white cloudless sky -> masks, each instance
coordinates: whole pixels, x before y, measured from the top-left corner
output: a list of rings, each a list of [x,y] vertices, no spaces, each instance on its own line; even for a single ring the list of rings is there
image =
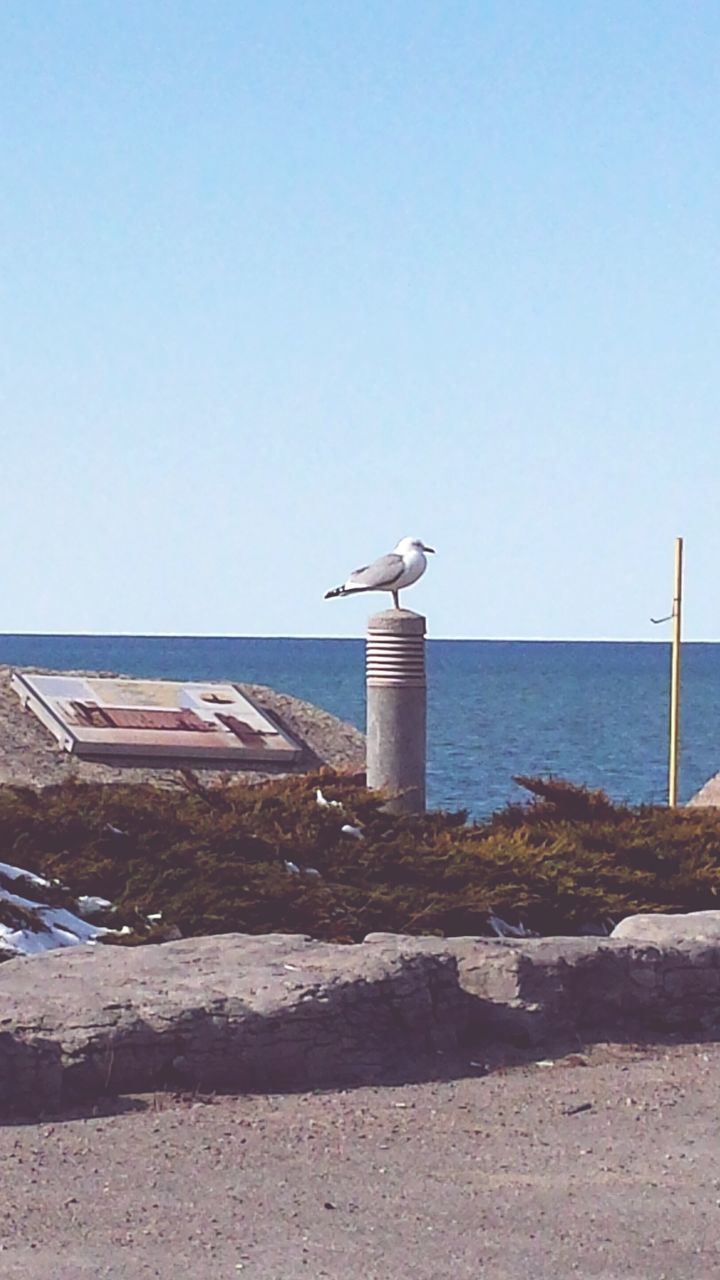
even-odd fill
[[[409,533],[438,548],[428,574],[404,599],[426,613],[434,636],[659,638],[648,618],[670,611],[674,535],[686,538],[686,628],[689,638],[718,638],[720,335],[720,10],[713,0],[517,0],[32,0],[5,0],[0,11],[0,423],[2,631],[319,635],[361,634],[372,598],[324,602],[323,591]]]

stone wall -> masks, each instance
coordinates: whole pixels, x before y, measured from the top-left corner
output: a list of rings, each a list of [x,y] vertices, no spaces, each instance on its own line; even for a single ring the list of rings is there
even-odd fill
[[[690,1035],[720,1028],[720,944],[685,942],[663,947],[604,939],[491,940],[415,938],[376,934],[356,946],[334,946],[295,936],[225,935],[138,948],[95,946],[11,961],[0,967],[0,1106],[37,1113],[108,1093],[143,1092],[169,1087],[232,1091],[306,1088],[375,1082],[438,1070],[438,1057],[500,1039],[548,1047],[572,1034],[584,1039],[651,1035],[678,1029]]]

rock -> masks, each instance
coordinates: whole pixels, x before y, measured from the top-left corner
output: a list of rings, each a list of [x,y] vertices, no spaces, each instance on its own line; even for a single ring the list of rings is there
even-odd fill
[[[720,807],[720,772],[709,779],[691,798],[687,803],[687,807]]]
[[[312,1088],[388,1081],[437,1072],[439,1051],[444,1065],[483,1061],[482,1046],[499,1039],[528,1044],[553,1044],[673,1030],[720,1030],[720,940],[639,945],[625,938],[483,939],[369,935],[369,942],[342,947],[296,935],[249,936],[232,934],[140,947],[74,948],[11,961],[0,967],[0,1107],[38,1112],[107,1093],[146,1092],[164,1087],[239,1091]]]
[[[720,941],[720,910],[708,910],[684,914],[646,913],[629,916],[620,921],[611,932],[609,937],[648,943],[654,942],[669,945],[681,942]]]
[[[406,953],[382,954],[379,949],[311,942],[300,936],[268,935],[261,937],[226,935],[137,948],[99,947],[12,961],[0,969],[0,1105],[39,1109],[101,1094],[184,1086],[203,1089],[260,1090],[307,1088],[380,1079],[415,1058],[455,1044],[462,1021],[456,962],[451,954],[412,948]],[[70,963],[52,963],[62,953]]]

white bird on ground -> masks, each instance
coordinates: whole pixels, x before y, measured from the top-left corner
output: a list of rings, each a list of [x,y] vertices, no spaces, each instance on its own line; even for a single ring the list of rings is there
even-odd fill
[[[325,595],[325,599],[371,591],[388,591],[392,594],[395,608],[400,609],[398,591],[413,584],[422,576],[427,566],[426,553],[434,553],[434,549],[424,544],[419,538],[406,537],[401,539],[392,553],[381,557],[370,564],[355,570],[343,585],[329,591]]]
[[[317,787],[316,792],[316,802],[319,807],[326,807],[341,808],[342,806],[340,801],[334,800],[328,800],[324,795],[321,789]]]
[[[490,912],[488,916],[488,923],[497,937],[522,938],[536,936],[521,923],[517,926],[513,926],[501,918]]]
[[[362,830],[358,827],[350,824],[346,824],[341,827],[341,833],[356,839],[365,839]]]

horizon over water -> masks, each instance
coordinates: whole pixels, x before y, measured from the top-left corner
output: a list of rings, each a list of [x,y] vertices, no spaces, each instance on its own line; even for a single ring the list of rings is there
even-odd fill
[[[661,641],[429,639],[428,643],[428,806],[461,809],[478,818],[525,794],[511,780],[518,774],[550,774],[607,791],[613,799],[630,803],[665,802],[667,790],[669,644]],[[215,637],[0,634],[0,663],[19,666],[111,671],[132,676],[202,680],[227,679],[267,685],[303,698],[364,729],[364,639],[297,637]],[[680,800],[685,801],[720,768],[720,644],[696,641],[683,643],[681,727]]]

